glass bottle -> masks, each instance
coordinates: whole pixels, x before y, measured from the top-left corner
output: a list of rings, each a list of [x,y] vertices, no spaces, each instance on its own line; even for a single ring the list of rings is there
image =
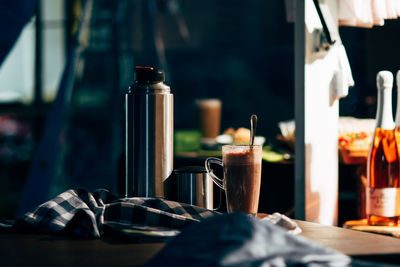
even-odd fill
[[[397,73],[396,77],[397,87],[397,104],[395,122],[395,134],[396,142],[399,154],[400,156],[400,69]],[[400,161],[400,158],[399,159]]]
[[[393,120],[392,109],[392,90],[393,76],[391,72],[387,71],[380,71],[377,76],[377,88],[378,100],[375,133],[369,153],[367,168],[367,176],[368,178],[366,192],[366,212],[369,225],[373,225],[396,226],[400,215],[400,194],[399,171],[399,155],[394,132],[395,125]]]

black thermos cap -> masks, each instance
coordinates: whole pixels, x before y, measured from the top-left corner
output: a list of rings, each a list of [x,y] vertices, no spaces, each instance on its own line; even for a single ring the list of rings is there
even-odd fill
[[[135,69],[136,79],[135,77],[136,82],[141,83],[153,83],[164,82],[165,80],[165,75],[163,71],[150,67],[136,66]]]

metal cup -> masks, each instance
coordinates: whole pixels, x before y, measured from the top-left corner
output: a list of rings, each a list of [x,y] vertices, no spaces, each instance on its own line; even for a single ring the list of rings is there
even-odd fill
[[[204,167],[200,166],[188,166],[174,170],[175,174],[177,186],[177,201],[194,205],[208,209],[213,209],[213,184],[212,180]]]

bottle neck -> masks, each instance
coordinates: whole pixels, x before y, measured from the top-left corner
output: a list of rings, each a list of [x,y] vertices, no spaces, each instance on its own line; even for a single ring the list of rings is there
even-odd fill
[[[394,124],[392,110],[392,90],[388,88],[384,89],[382,89],[378,90],[378,101],[376,119],[376,128],[389,129],[389,130],[394,129]]]
[[[397,88],[397,104],[396,113],[395,122],[395,126],[400,126],[400,88]]]

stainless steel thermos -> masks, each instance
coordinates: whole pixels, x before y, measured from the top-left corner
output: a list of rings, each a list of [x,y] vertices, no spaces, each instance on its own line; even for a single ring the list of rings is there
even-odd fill
[[[125,98],[126,145],[125,149],[126,169],[125,193],[126,197],[138,196],[143,197],[164,197],[164,186],[163,182],[169,177],[173,169],[173,96],[170,91],[170,87],[164,84],[165,78],[164,72],[151,67],[136,67],[135,72],[136,76],[135,83],[129,87],[128,91]]]

